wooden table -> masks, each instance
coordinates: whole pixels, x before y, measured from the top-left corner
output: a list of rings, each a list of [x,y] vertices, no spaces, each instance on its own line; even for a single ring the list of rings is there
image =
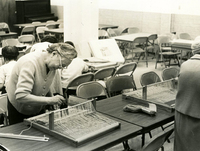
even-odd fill
[[[102,30],[107,30],[109,28],[113,28],[111,29],[118,28],[118,26],[116,25],[111,25],[103,24],[99,24],[99,28],[97,29]]]
[[[141,129],[141,127],[114,118],[112,118],[121,123],[121,127],[118,129],[111,131],[88,142],[76,148],[71,145],[65,143],[54,137],[50,136],[47,134],[45,134],[46,137],[50,137],[48,142],[44,142],[25,140],[14,139],[6,138],[2,138],[0,139],[0,143],[12,151],[23,151],[32,150],[45,151],[49,150],[56,151],[81,151],[100,150],[104,150],[118,144],[136,136],[140,133]],[[2,128],[0,128],[0,133],[10,133],[19,134],[22,130],[27,129],[27,126],[23,123],[13,125]],[[38,136],[43,137],[44,133],[35,129],[36,128],[32,128],[29,130],[22,133],[25,135]]]
[[[98,101],[96,103],[96,107],[97,111],[111,116],[130,123],[134,125],[140,126],[142,129],[142,146],[144,145],[145,141],[145,133],[147,133],[154,129],[159,127],[170,122],[174,120],[174,113],[168,112],[165,110],[158,109],[156,115],[157,116],[151,116],[144,113],[135,113],[125,112],[123,111],[123,107],[128,104],[131,104],[132,100],[122,98],[122,95],[117,95],[119,96],[112,97],[104,100]]]

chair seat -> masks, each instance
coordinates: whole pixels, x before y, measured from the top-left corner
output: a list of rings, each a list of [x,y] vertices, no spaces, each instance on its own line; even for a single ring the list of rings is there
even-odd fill
[[[131,48],[130,50],[135,53],[142,53],[146,51],[140,48],[136,47],[135,48]]]
[[[178,55],[182,53],[178,52],[173,52],[169,51],[171,52],[163,52],[159,54],[166,55]]]

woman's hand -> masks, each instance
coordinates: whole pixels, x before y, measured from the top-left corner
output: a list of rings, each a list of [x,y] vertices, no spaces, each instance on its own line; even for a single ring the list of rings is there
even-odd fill
[[[65,100],[66,100],[63,96],[59,95],[54,95],[56,96],[48,97],[49,98],[48,103],[48,105],[52,105],[56,104],[60,106],[62,103],[66,103]]]

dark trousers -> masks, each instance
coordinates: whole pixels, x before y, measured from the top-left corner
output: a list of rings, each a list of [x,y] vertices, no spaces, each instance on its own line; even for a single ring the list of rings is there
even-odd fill
[[[36,116],[34,115],[26,115],[22,114],[16,110],[14,106],[10,103],[9,98],[8,101],[7,105],[8,111],[9,126],[10,125],[12,125],[18,123],[23,122],[24,119],[29,118],[33,116]],[[42,110],[40,114],[44,113],[44,110]]]

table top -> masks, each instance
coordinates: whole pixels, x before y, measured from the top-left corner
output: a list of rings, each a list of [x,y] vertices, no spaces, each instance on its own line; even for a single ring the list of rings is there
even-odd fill
[[[165,110],[163,110],[157,109],[157,112],[155,116],[151,116],[147,114],[143,113],[138,113],[124,112],[122,108],[128,104],[134,103],[132,101],[132,100],[122,98],[122,95],[118,95],[105,100],[97,101],[96,106],[97,111],[125,121],[139,126],[143,128],[145,130],[149,130],[157,128],[166,123],[168,123],[174,120],[174,113],[168,112]]]
[[[103,150],[109,148],[122,142],[128,139],[132,138],[136,136],[140,133],[141,129],[141,128],[135,125],[113,118],[111,118],[121,123],[121,127],[118,129],[114,130],[95,138],[94,139],[90,141],[85,143],[78,147],[74,147],[54,137],[47,134],[44,135],[47,137],[49,137],[49,141],[47,142],[34,141],[26,140],[15,139],[5,138],[1,138],[0,143],[6,147],[11,150],[19,151],[36,150],[44,151],[51,150],[61,151],[65,150],[76,151],[80,151],[99,150]],[[10,133],[19,134],[22,130],[27,129],[27,126],[23,123],[13,125],[2,128],[0,128],[0,133]],[[25,131],[24,130],[23,135],[26,135],[43,137],[44,133],[34,128],[29,129],[31,130]]]
[[[111,25],[103,24],[99,24],[99,30],[102,29],[107,30],[109,28],[118,28],[118,26],[116,25]]]
[[[136,33],[132,34],[128,34],[114,37],[112,37],[116,40],[130,42],[134,41],[135,38],[142,37],[150,37],[148,36],[152,35],[152,33]]]
[[[40,22],[42,23],[34,23],[36,24],[28,23],[14,24],[14,26],[21,28],[25,27],[26,26],[33,26],[37,27],[42,26],[46,26],[48,24],[57,24],[58,25],[62,23],[63,22],[53,22],[49,23],[45,22]]]
[[[3,32],[0,32],[0,37],[15,36],[18,34],[15,32],[11,32],[7,33]]]
[[[64,33],[64,28],[58,28],[54,29],[47,29],[43,30],[47,33],[51,33],[62,34]]]

